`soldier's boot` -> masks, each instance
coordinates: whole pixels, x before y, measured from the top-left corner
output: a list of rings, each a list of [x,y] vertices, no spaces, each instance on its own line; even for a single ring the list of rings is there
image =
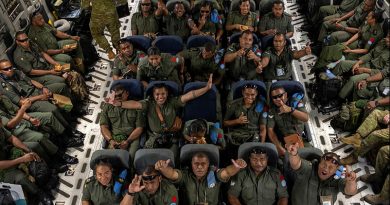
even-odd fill
[[[75,64],[75,65],[82,74],[85,74],[86,70],[85,72],[85,67],[82,59],[80,58],[74,58]]]
[[[370,183],[377,182],[380,180],[380,176],[378,174],[374,173],[375,174],[366,174],[361,176],[360,179],[362,181],[366,183]]]
[[[360,134],[358,133],[353,134],[352,136],[346,137],[341,138],[340,141],[346,144],[348,144],[352,145],[356,148],[360,148],[361,144],[361,138],[362,138]]]
[[[374,205],[375,204],[388,204],[389,202],[389,198],[385,196],[380,194],[375,194],[377,195],[368,195],[364,197],[364,200],[369,203]]]
[[[110,50],[106,53],[108,53],[108,57],[110,60],[115,58],[115,53],[111,50]]]
[[[341,164],[346,165],[350,165],[354,164],[358,162],[358,156],[356,153],[355,155],[356,151],[355,151],[348,156],[347,157],[340,160]]]

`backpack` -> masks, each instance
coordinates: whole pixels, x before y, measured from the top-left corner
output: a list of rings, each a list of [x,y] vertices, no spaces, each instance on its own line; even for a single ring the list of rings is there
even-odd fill
[[[3,205],[16,205],[9,189],[5,189],[1,188],[0,191],[0,204]]]
[[[87,86],[82,76],[78,73],[74,71],[69,71],[68,74],[67,82],[73,94],[76,96],[77,100],[82,101],[87,99],[88,97],[88,91]]]
[[[329,77],[329,75],[325,72],[319,74],[317,78],[316,83],[314,87],[314,99],[318,106],[319,105],[324,106],[335,100],[337,100],[339,91],[341,90],[343,83],[342,84],[342,79],[340,77],[336,76]],[[324,113],[332,111],[333,110],[319,110]]]

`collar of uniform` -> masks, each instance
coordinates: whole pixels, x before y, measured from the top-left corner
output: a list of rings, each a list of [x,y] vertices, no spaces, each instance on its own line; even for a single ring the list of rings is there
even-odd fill
[[[267,166],[259,176],[257,176],[250,166],[250,164],[248,164],[247,171],[247,172],[250,176],[252,179],[258,179],[258,177],[260,177],[264,175],[265,173],[269,171],[269,166]]]
[[[114,180],[112,178],[110,182],[107,186],[103,186],[96,178],[96,175],[95,177],[95,184],[97,184],[101,186],[105,189],[111,189],[112,188],[114,184]]]

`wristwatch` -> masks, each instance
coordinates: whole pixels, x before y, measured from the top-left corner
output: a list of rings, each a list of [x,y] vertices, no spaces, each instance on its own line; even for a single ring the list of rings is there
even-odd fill
[[[127,194],[134,197],[136,193],[132,193],[128,191],[127,190]]]

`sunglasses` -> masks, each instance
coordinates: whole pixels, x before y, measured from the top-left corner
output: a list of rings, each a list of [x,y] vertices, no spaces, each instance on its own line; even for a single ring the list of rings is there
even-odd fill
[[[152,4],[150,3],[141,3],[141,6],[150,6]]]
[[[20,42],[25,42],[29,40],[29,38],[25,38],[25,39],[16,40]]]
[[[274,96],[272,96],[272,99],[276,99],[284,97],[282,96],[287,92],[285,92]]]
[[[267,154],[266,150],[265,150],[261,148],[255,148],[251,150],[250,153],[251,154]]]
[[[244,84],[244,88],[246,88],[257,89],[257,85],[253,84],[246,84],[245,86]]]
[[[13,70],[13,67],[11,66],[9,67],[7,67],[3,69],[0,70],[4,71],[9,71]]]
[[[155,179],[155,178],[159,176],[160,175],[150,175],[148,176],[142,176],[142,180],[145,181],[151,181]]]
[[[328,161],[329,161],[333,164],[337,166],[341,164],[338,162],[338,160],[331,156],[327,155],[326,155],[322,157],[323,160]]]
[[[204,13],[209,13],[211,11],[206,10],[202,10],[199,12]]]

